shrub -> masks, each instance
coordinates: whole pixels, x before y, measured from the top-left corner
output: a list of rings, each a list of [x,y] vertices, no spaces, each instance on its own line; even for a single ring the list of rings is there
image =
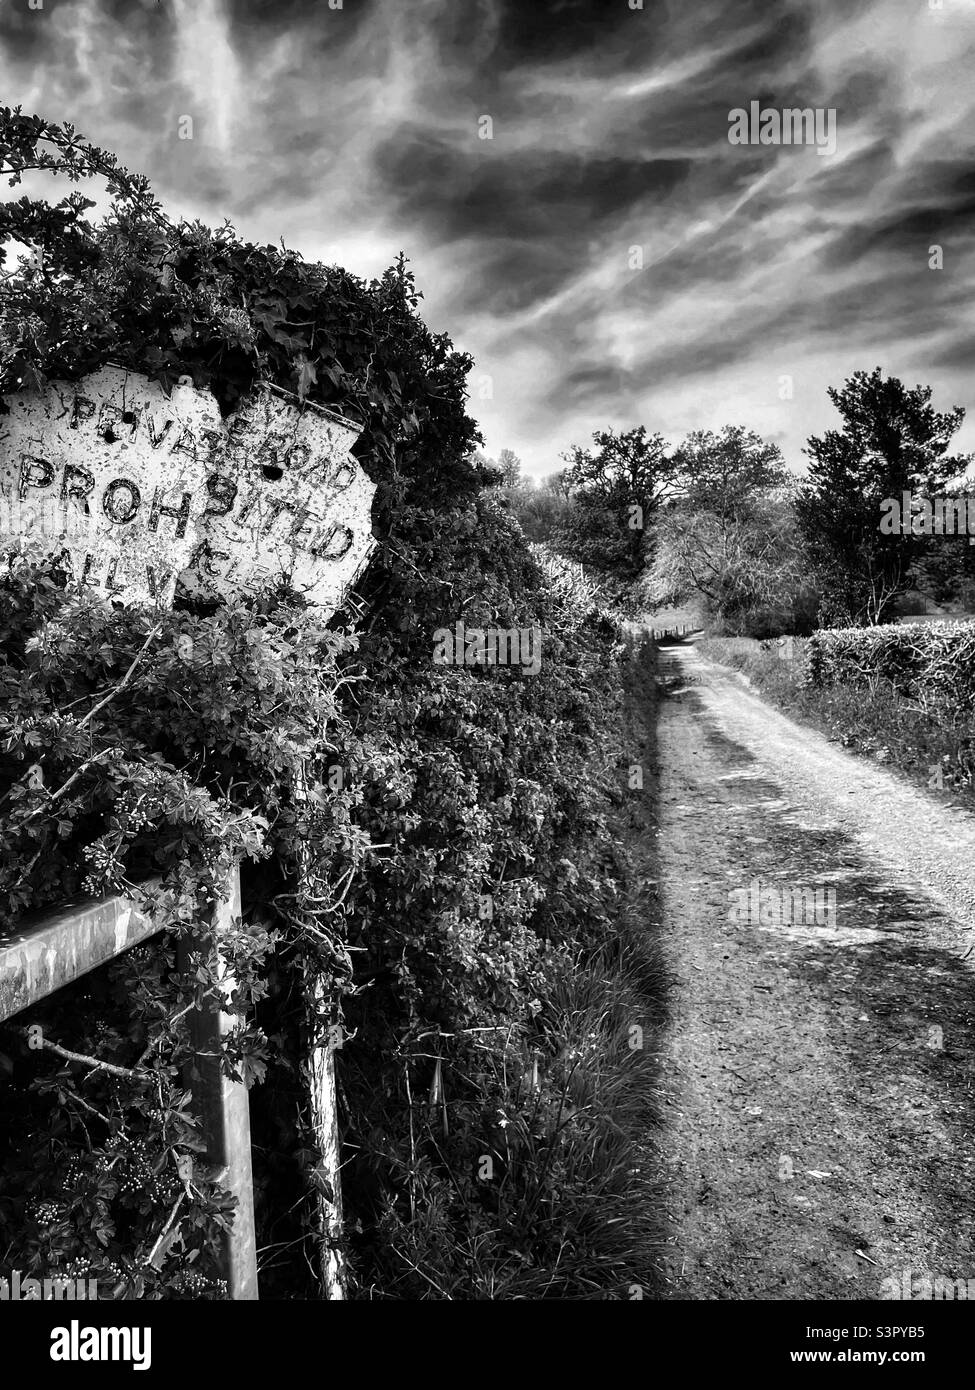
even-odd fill
[[[222,1043],[223,1070],[250,1085],[290,1064],[277,1028],[264,1029],[256,1016],[270,995],[286,999],[306,971],[323,981],[330,1001],[350,987],[350,968],[336,914],[337,884],[361,859],[365,839],[352,822],[356,788],[297,804],[294,785],[299,771],[314,787],[326,781],[329,746],[345,722],[337,701],[338,659],[355,645],[299,605],[271,599],[226,605],[215,615],[113,608],[72,587],[55,568],[14,558],[0,577],[0,845],[0,924],[13,925],[26,910],[123,890],[141,900],[163,935],[17,1017],[1,1031],[7,1068],[3,1162],[0,1166],[0,1240],[15,1265],[25,1270],[82,1269],[115,1296],[161,1298],[222,1296],[214,1259],[219,1232],[233,1219],[233,1204],[201,1157],[202,1138],[184,1080],[196,1051],[187,1013],[220,1000],[237,1024]],[[223,1000],[216,968],[195,933],[208,919],[231,863],[242,857],[251,866],[244,917],[222,942],[237,979],[232,1001]],[[52,1042],[87,1061],[25,1046],[22,1029],[36,1023]],[[139,888],[150,875],[160,887]],[[305,874],[292,889],[298,862]]]
[[[337,1055],[346,1163],[343,1171],[356,1287],[397,1293],[407,1230],[410,1296],[438,1296],[439,1269],[462,1281],[479,1211],[501,1194],[473,1193],[468,1162],[502,1109],[518,1139],[518,1177],[496,1258],[482,1254],[479,1289],[514,1291],[518,1267],[533,1271],[523,1287],[613,1293],[626,1264],[604,1231],[604,1254],[589,1261],[594,1228],[576,1248],[587,1176],[612,1144],[614,1099],[594,1065],[590,1103],[565,1108],[570,1069],[557,1060],[577,1024],[599,1034],[606,1004],[571,1005],[565,970],[601,969],[624,990],[635,986],[628,965],[604,963],[632,894],[609,818],[622,799],[615,774],[625,644],[614,618],[528,547],[518,525],[491,496],[471,451],[479,436],[463,404],[470,360],[424,326],[404,261],[367,286],[338,268],[309,265],[291,251],[242,243],[231,230],[168,222],[146,186],[67,128],[0,109],[0,152],[7,169],[106,175],[116,200],[109,218],[91,225],[77,193],[53,208],[24,198],[2,210],[0,233],[39,247],[46,270],[15,270],[0,294],[0,391],[42,387],[49,377],[75,378],[111,358],[168,384],[186,371],[228,408],[261,379],[338,408],[364,426],[357,450],[378,488],[372,516],[380,545],[351,602],[362,621],[358,638],[336,631],[284,591],[207,612],[185,605],[165,614],[100,607],[71,587],[55,563],[16,560],[0,584],[0,685],[5,695],[0,903],[7,921],[82,890],[131,889],[146,871],[164,878],[147,904],[168,934],[81,990],[79,1009],[58,1006],[58,1028],[95,1060],[151,1069],[160,1104],[147,1106],[143,1083],[15,1057],[27,1070],[8,1190],[3,1232],[31,1269],[48,1260],[105,1259],[144,1297],[181,1297],[190,1271],[209,1261],[228,1206],[204,1175],[159,1268],[160,1209],[121,1210],[111,1177],[57,1219],[57,1243],[31,1221],[24,1201],[63,1192],[87,1154],[113,1173],[119,1136],[139,1135],[150,1171],[169,1173],[199,1138],[179,1080],[192,1054],[184,1013],[218,987],[209,974],[180,970],[176,949],[218,894],[227,864],[244,854],[245,915],[233,942],[241,984],[224,1066],[251,1083],[260,1243],[275,1248],[265,1294],[304,1294],[313,1217],[300,1182],[317,1159],[308,1129],[301,1058],[344,1007],[344,1042]],[[540,672],[434,665],[433,633],[462,618],[468,626],[541,627],[545,647]],[[526,1049],[547,1054],[552,1076],[530,1100],[510,1061]],[[619,1208],[629,1150],[620,1146],[606,1182]],[[617,1081],[622,1116],[636,1094]],[[565,1244],[563,1283],[550,1265]]]
[[[888,625],[869,629],[855,628],[819,630],[809,638],[807,672],[810,683],[819,686],[846,685],[855,688],[869,687],[881,679],[888,680],[898,691],[922,702],[932,702],[959,715],[969,715],[975,703],[975,623],[946,621],[920,625]]]

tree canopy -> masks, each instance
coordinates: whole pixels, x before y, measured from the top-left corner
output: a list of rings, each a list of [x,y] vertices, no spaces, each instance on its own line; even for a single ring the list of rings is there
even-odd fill
[[[853,623],[881,621],[892,614],[894,600],[909,588],[911,571],[927,547],[923,536],[881,533],[881,505],[885,499],[900,499],[904,491],[917,495],[943,494],[950,483],[965,472],[969,459],[949,452],[951,441],[965,417],[963,408],[938,413],[931,404],[932,388],[920,384],[910,389],[896,377],[885,377],[879,366],[870,373],[856,371],[841,388],[830,388],[828,395],[842,418],[842,428],[808,440],[809,471],[797,494],[796,517],[804,548],[824,596],[823,617],[828,621]]]

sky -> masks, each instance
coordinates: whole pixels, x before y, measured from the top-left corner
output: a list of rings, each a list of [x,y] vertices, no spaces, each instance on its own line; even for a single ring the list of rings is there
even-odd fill
[[[644,425],[676,443],[691,430],[743,424],[778,444],[791,468],[802,469],[805,439],[839,423],[825,389],[872,367],[934,387],[934,405],[970,411],[957,445],[975,451],[975,0],[598,0],[4,0],[0,8],[0,100],[55,120],[67,120],[132,170],[146,173],[170,214],[232,223],[247,240],[284,242],[304,255],[371,278],[405,251],[416,272],[425,320],[475,357],[470,404],[491,456],[511,447],[535,477],[560,467],[560,453],[602,429]],[[730,143],[731,112],[812,108],[833,124],[836,144]]]

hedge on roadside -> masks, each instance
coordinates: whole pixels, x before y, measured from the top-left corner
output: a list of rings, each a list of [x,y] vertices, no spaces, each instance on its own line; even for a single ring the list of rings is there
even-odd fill
[[[323,1030],[305,982],[317,980],[345,1026],[336,1049],[352,1296],[372,1298],[621,1297],[650,1281],[661,1219],[641,1169],[655,1052],[634,1056],[618,1025],[644,1005],[651,1025],[665,990],[616,822],[626,823],[621,774],[634,757],[620,725],[627,644],[585,577],[530,549],[517,522],[495,503],[472,449],[480,438],[465,405],[469,359],[424,326],[405,261],[371,284],[284,250],[165,218],[146,186],[70,129],[0,108],[0,167],[107,178],[113,213],[93,224],[78,193],[53,207],[24,198],[0,211],[0,238],[38,247],[44,268],[11,272],[0,291],[0,395],[74,379],[112,359],[167,384],[187,372],[227,409],[262,379],[339,410],[364,427],[355,451],[377,487],[372,516],[378,547],[353,599],[359,632],[346,635],[282,593],[202,613],[189,604],[162,615],[92,605],[53,564],[23,555],[0,580],[0,682],[9,697],[0,730],[0,909],[11,920],[85,890],[128,890],[147,867],[169,877],[159,925],[178,938],[184,917],[208,905],[229,854],[241,854],[244,910],[235,962],[240,1027],[225,1060],[250,1084],[263,1297],[308,1297],[316,1213],[305,1178],[316,1166],[301,1069],[310,1033]],[[179,970],[167,943],[131,954],[50,1007],[59,1042],[94,1063],[79,1074],[12,1035],[4,1062],[16,1088],[17,1132],[0,1155],[0,1241],[17,1268],[70,1268],[101,1279],[113,1297],[225,1297],[211,1257],[230,1207],[210,1175],[163,1233],[180,1159],[199,1150],[198,1126],[180,1087],[188,1004],[217,983]],[[461,620],[469,627],[539,630],[545,657],[537,671],[438,664],[435,633]],[[136,1078],[120,1088],[105,1062],[127,1067]],[[300,763],[312,795],[292,795]]]
[[[965,711],[975,706],[975,623],[968,621],[946,621],[927,624],[887,625],[871,628],[823,629],[810,636],[806,652],[806,677],[809,684],[821,687],[836,685],[867,688],[880,679],[888,679],[900,692],[921,700],[935,699]]]

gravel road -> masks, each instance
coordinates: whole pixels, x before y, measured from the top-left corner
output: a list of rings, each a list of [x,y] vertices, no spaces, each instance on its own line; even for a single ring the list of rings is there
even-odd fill
[[[975,1281],[975,974],[975,819],[859,760],[765,704],[736,673],[704,661],[691,644],[661,649],[662,698],[659,737],[659,861],[666,939],[676,980],[673,1019],[664,1066],[670,1124],[664,1144],[673,1235],[664,1296],[679,1299],[882,1299],[907,1290],[923,1297],[926,1278]],[[809,889],[807,910],[791,894]]]

